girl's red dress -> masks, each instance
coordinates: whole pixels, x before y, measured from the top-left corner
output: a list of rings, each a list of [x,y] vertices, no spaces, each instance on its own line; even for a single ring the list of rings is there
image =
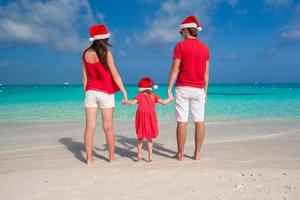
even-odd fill
[[[156,104],[160,98],[159,96],[153,93],[152,92],[151,96],[148,94],[143,94],[141,91],[135,98],[138,102],[138,108],[137,108],[135,121],[136,133],[139,139],[144,139],[144,138],[148,139],[155,138],[158,136],[158,125],[156,112],[155,110]]]

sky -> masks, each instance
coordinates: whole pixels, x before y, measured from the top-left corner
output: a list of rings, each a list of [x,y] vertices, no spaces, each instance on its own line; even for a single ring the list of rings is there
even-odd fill
[[[81,58],[83,50],[89,46],[89,25],[105,23],[111,34],[110,42],[116,65],[124,82],[128,84],[136,84],[142,76],[150,76],[158,83],[167,83],[169,70],[172,63],[172,54],[176,43],[182,40],[179,33],[179,24],[189,15],[196,15],[203,29],[199,34],[199,39],[209,47],[211,56],[210,73],[210,83],[251,83],[300,82],[300,1],[284,0],[181,0],[124,0],[120,1],[102,0],[0,0],[0,84],[59,84],[65,82],[76,84],[81,84]]]

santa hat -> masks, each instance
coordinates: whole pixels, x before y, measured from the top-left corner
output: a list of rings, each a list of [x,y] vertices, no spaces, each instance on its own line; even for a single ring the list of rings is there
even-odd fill
[[[158,84],[157,86],[154,81],[149,77],[145,77],[141,79],[138,84],[139,91],[141,92],[145,90],[152,90],[152,85],[154,89],[157,89],[158,88]]]
[[[203,30],[202,29],[202,27],[201,27],[199,22],[198,21],[195,16],[189,16],[181,23],[180,28],[180,29],[191,28],[195,28],[199,31]]]
[[[105,39],[109,38],[110,36],[110,34],[105,26],[106,25],[99,24],[101,25],[92,25],[90,28],[90,36],[89,41],[93,42],[94,40]]]

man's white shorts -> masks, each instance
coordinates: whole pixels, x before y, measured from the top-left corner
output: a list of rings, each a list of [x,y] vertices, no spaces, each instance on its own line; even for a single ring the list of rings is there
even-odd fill
[[[104,92],[91,90],[89,90],[85,92],[85,95],[84,104],[86,108],[91,108],[95,107],[96,109],[99,105],[99,108],[111,108],[115,107],[114,94],[109,94]]]
[[[205,94],[206,96],[204,89],[186,86],[177,86],[175,89],[175,99],[176,117],[176,121],[179,122],[188,122],[189,113],[189,109],[191,110],[192,118],[194,122],[203,122],[204,120],[205,106]]]

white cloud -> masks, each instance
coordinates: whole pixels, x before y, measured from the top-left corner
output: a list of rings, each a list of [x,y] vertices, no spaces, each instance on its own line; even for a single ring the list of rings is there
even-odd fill
[[[297,4],[293,17],[290,22],[289,22],[285,28],[285,29],[282,33],[282,37],[287,40],[292,41],[296,41],[300,42],[300,3]]]
[[[81,38],[79,33],[81,26],[87,28],[89,24],[96,22],[93,16],[93,12],[88,1],[74,0],[59,0],[45,1],[23,0],[19,0],[17,1],[13,1],[3,5],[0,5],[0,41],[7,43],[23,43],[45,45],[53,46],[59,50],[70,51],[77,51],[87,44],[87,38]],[[105,15],[98,13],[98,18],[103,19]]]
[[[192,14],[196,16],[203,27],[203,32],[210,32],[214,29],[211,22],[211,15],[213,11],[220,3],[225,2],[232,6],[236,6],[237,0],[212,0],[208,1],[204,0],[166,0],[161,4],[159,9],[151,18],[147,18],[146,23],[146,28],[144,32],[140,33],[136,33],[136,39],[140,41],[144,44],[149,44],[158,43],[163,44],[175,42],[179,39],[179,25],[183,19],[187,16]]]
[[[125,43],[129,46],[131,45],[131,39],[127,36],[125,39]]]

